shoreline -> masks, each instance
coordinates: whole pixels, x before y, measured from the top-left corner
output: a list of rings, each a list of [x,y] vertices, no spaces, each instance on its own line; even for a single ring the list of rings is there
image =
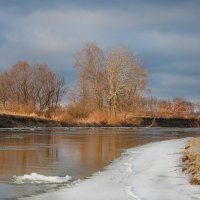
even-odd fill
[[[200,119],[196,118],[162,118],[140,117],[135,117],[136,123],[132,123],[124,121],[122,121],[111,123],[103,122],[105,121],[99,122],[76,122],[58,121],[46,118],[35,117],[29,116],[11,115],[5,114],[0,114],[0,128],[14,128],[25,127],[23,128],[30,127],[169,127],[190,128],[195,128],[200,127]]]
[[[46,200],[44,199],[51,200],[55,199],[62,200],[66,199],[71,200],[100,200],[104,199],[111,200],[158,200],[162,199],[169,200],[179,199],[183,200],[196,199],[200,199],[199,186],[191,185],[189,181],[190,176],[182,172],[182,166],[181,155],[188,138],[171,140],[151,143],[126,150],[121,156],[115,160],[101,172],[96,172],[93,176],[70,185],[68,185],[64,188],[59,190],[31,196],[21,199]]]
[[[183,152],[182,160],[184,164],[183,171],[191,176],[191,184],[198,185],[200,185],[200,137],[196,137],[198,138],[193,138],[188,141]]]

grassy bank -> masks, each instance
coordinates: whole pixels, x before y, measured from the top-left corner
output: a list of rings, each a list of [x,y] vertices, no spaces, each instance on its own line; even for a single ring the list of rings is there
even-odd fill
[[[194,184],[200,185],[200,138],[193,138],[188,141],[186,146],[185,147],[185,151],[184,149],[182,160],[184,163],[183,171],[191,175],[191,183]]]

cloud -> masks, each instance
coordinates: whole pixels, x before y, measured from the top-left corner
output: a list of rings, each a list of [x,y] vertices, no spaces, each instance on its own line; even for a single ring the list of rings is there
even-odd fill
[[[199,90],[195,85],[200,83],[196,81],[200,74],[200,60],[199,56],[200,48],[200,29],[199,25],[200,11],[199,13],[200,5],[199,1],[172,0],[166,1],[148,0],[142,1],[137,0],[93,1],[89,0],[75,1],[66,1],[62,0],[58,1],[47,0],[41,1],[37,0],[33,1],[28,1],[21,0],[19,4],[9,3],[12,1],[0,1],[0,68],[5,69],[20,59],[25,59],[32,61],[46,62],[60,73],[67,75],[73,76],[74,72],[71,68],[76,51],[81,48],[87,41],[94,41],[98,43],[100,47],[106,48],[118,43],[123,43],[133,50],[140,54],[145,61],[145,66],[150,73],[150,77],[149,86],[156,96],[173,96],[176,90],[177,95],[183,95],[193,98],[200,98],[197,94]],[[189,80],[189,84],[185,84],[185,80]],[[75,78],[70,78],[69,82]]]

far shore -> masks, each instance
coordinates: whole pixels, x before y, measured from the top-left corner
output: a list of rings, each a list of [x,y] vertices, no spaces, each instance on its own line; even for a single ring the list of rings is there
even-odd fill
[[[0,114],[0,128],[4,128],[35,127],[170,127],[189,128],[193,128],[200,127],[200,119],[196,118],[164,118],[142,117],[136,117],[135,119],[135,123],[133,122],[123,121],[119,121],[111,123],[105,122],[107,121],[93,122],[87,122],[87,120],[79,122],[75,122],[59,121],[46,118],[31,116],[15,115],[4,114]]]

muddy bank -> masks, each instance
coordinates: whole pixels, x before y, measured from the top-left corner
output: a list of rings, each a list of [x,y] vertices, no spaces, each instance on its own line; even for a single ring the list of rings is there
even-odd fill
[[[80,123],[61,121],[57,121],[45,118],[32,117],[24,116],[10,115],[4,114],[0,114],[0,128],[4,128],[25,127],[184,127],[182,128],[189,127],[200,127],[200,119],[190,118],[191,119],[173,118],[154,118],[138,117],[136,118],[132,121],[125,121],[109,123],[105,121],[97,122],[78,122]]]
[[[170,127],[189,127],[200,127],[200,119],[194,118],[142,118],[143,122],[141,123],[145,126],[149,126]]]
[[[184,163],[183,171],[191,175],[191,182],[192,184],[196,184],[200,185],[200,137],[196,138],[193,138],[188,141],[185,147],[185,151],[184,149],[182,160]]]
[[[33,117],[23,116],[10,115],[4,114],[0,114],[0,128],[6,128],[23,127],[50,127],[61,126],[61,123],[49,119]]]
[[[200,127],[200,119],[194,118],[159,118],[141,117],[137,117],[135,118],[130,120],[118,122],[109,123],[105,121],[89,123],[73,123],[74,126],[93,127],[176,127],[185,128]],[[68,125],[73,125],[69,123],[68,123]],[[66,122],[62,123],[65,124],[65,123]]]

